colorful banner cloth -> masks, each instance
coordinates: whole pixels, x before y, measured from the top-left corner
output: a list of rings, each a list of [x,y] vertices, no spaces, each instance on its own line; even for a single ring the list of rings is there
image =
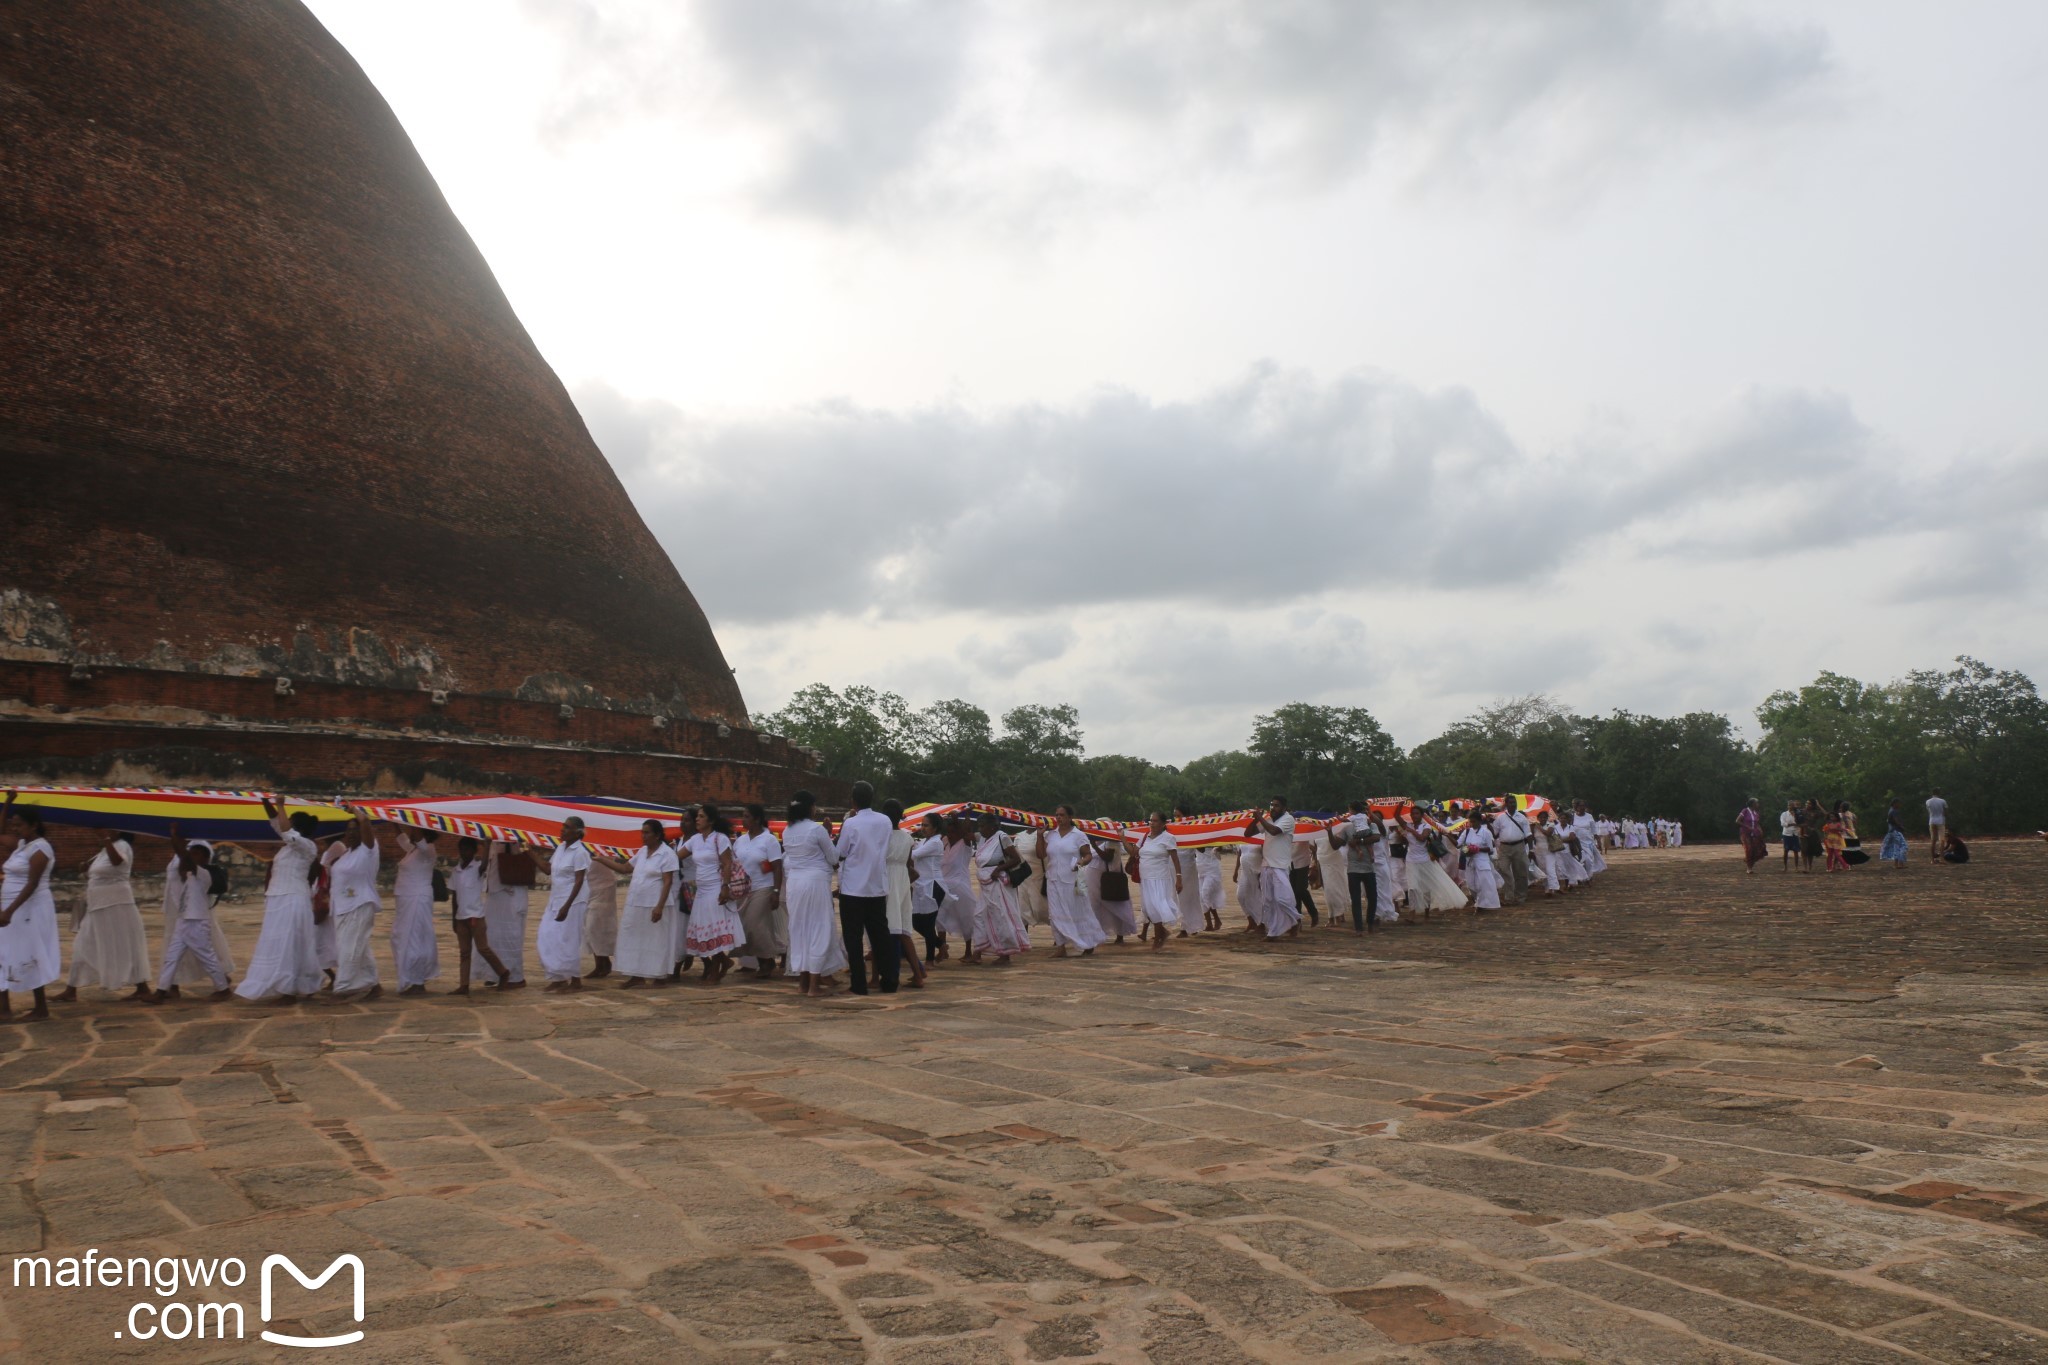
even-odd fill
[[[1,788],[17,805],[38,807],[45,822],[118,830],[134,834],[167,837],[174,822],[185,838],[242,843],[276,842],[277,836],[261,804],[263,797],[284,801],[287,812],[305,811],[313,815],[323,834],[337,833],[354,819],[351,813],[340,806],[279,797],[276,793],[235,790],[192,790],[168,788],[23,786]]]
[[[556,846],[564,819],[578,815],[585,821],[585,840],[591,847],[621,855],[642,847],[641,826],[646,819],[658,819],[670,839],[682,837],[682,809],[606,797],[549,798],[515,795],[484,795],[412,799],[370,800],[354,807],[374,819],[483,840],[526,843],[546,848]]]

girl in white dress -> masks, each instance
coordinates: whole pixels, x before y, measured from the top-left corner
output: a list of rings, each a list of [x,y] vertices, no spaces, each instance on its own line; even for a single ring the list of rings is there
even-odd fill
[[[1212,931],[1221,931],[1221,912],[1225,904],[1225,893],[1220,847],[1210,846],[1196,851],[1196,864],[1199,895],[1203,911],[1205,929]]]
[[[943,961],[947,955],[944,937],[938,928],[939,910],[939,881],[945,846],[943,822],[935,815],[928,814],[921,823],[912,851],[912,922],[914,928],[924,939],[928,964]]]
[[[788,805],[788,822],[782,837],[784,856],[784,892],[789,921],[789,947],[788,970],[798,975],[802,995],[815,996],[828,994],[830,977],[847,966],[842,936],[838,931],[832,898],[831,873],[837,861],[837,848],[828,830],[814,819],[814,797],[800,790]]]
[[[314,840],[319,825],[308,811],[295,812],[287,819],[281,807],[267,797],[263,800],[266,814],[281,843],[270,862],[263,917],[249,970],[235,993],[248,1001],[277,997],[282,1004],[319,991],[325,974],[317,951],[313,894],[320,851]]]
[[[26,1017],[32,1021],[49,1018],[46,986],[62,977],[61,946],[50,879],[56,859],[37,807],[13,807],[11,793],[4,813],[0,813],[0,824],[18,837],[0,872],[0,1020],[13,1017],[7,994],[13,991],[31,991],[33,1004]]]
[[[914,988],[923,988],[927,972],[917,953],[913,932],[912,918],[914,911],[912,853],[916,841],[910,831],[900,828],[904,808],[899,801],[884,802],[881,809],[893,827],[884,855],[887,878],[886,909],[889,932],[896,937],[900,963],[907,964],[912,974],[907,984]],[[880,989],[879,975],[870,988]]]
[[[973,852],[964,820],[955,815],[945,822],[939,881],[943,896],[938,913],[937,926],[944,938],[958,937],[963,944],[961,961],[973,960],[973,938],[976,934],[976,902],[971,885],[972,875],[970,868]]]
[[[583,841],[585,826],[582,818],[569,816],[562,825],[559,845],[550,852],[536,850],[534,856],[550,877],[550,894],[536,937],[536,950],[549,981],[547,991],[573,991],[582,990],[583,925],[588,903],[588,872],[592,856]]]
[[[731,885],[737,865],[733,853],[733,842],[717,807],[706,803],[695,812],[695,831],[686,842],[697,885],[684,944],[685,954],[704,959],[703,980],[717,985],[732,967],[733,955],[746,938],[738,912],[742,896],[736,895]]]
[[[1459,837],[1458,844],[1464,859],[1467,878],[1474,892],[1474,909],[1479,910],[1500,909],[1499,880],[1495,872],[1493,859],[1495,840],[1483,819],[1476,818],[1471,820]]]
[[[66,990],[56,997],[60,1001],[75,1001],[80,986],[97,986],[108,989],[134,988],[128,999],[145,1002],[152,998],[147,940],[142,917],[132,891],[134,848],[128,836],[109,830],[101,830],[101,849],[87,867],[83,916],[73,941],[73,961]]]
[[[1070,947],[1087,956],[1108,937],[1088,901],[1082,879],[1085,867],[1093,860],[1092,845],[1086,834],[1074,826],[1071,807],[1063,804],[1055,808],[1055,827],[1050,831],[1039,831],[1034,842],[1046,870],[1048,917],[1055,939],[1054,957],[1067,957]]]
[[[503,990],[511,972],[490,943],[486,903],[487,895],[486,861],[482,845],[475,838],[461,837],[457,845],[457,861],[449,874],[451,911],[459,964],[459,984],[454,994],[465,996],[470,995],[473,959],[482,959],[495,974],[498,988]]]
[[[1150,831],[1141,839],[1137,852],[1140,887],[1152,950],[1159,951],[1166,942],[1169,927],[1178,925],[1181,919],[1180,900],[1183,884],[1176,839],[1167,829],[1167,821],[1163,812],[1153,811],[1148,817]]]
[[[668,980],[679,955],[679,917],[672,910],[678,876],[678,859],[658,819],[643,821],[641,846],[626,863],[593,852],[592,859],[629,878],[625,904],[619,920],[615,945],[615,968],[626,977],[621,988],[631,989]]]
[[[438,941],[433,915],[434,872],[437,860],[437,835],[427,830],[402,829],[399,836],[401,851],[394,886],[394,913],[389,935],[400,988],[399,995],[425,994],[425,982],[439,977]]]
[[[1028,937],[1014,888],[1005,874],[1010,869],[1025,866],[993,812],[980,815],[981,839],[975,854],[975,866],[981,891],[980,948],[971,947],[963,961],[976,962],[982,950],[995,954],[994,966],[1007,966],[1012,955],[1029,950]]]

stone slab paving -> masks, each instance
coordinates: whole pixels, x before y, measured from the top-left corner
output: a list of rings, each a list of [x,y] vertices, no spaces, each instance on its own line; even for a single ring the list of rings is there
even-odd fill
[[[1725,849],[1636,854],[1568,903],[1357,938],[1325,930],[1275,949],[1231,938],[994,969],[940,968],[930,989],[891,1000],[806,1002],[771,984],[301,1005],[71,1006],[49,1025],[0,1027],[0,1244],[14,1256],[241,1257],[251,1276],[242,1288],[179,1291],[179,1302],[241,1302],[246,1340],[138,1341],[124,1329],[137,1289],[0,1287],[0,1355],[11,1360],[276,1359],[255,1337],[259,1258],[282,1251],[312,1272],[346,1251],[365,1262],[367,1338],[332,1355],[342,1361],[1154,1362],[1754,1362],[2048,1361],[2048,982],[2041,958],[2048,849],[1987,843],[1971,868],[1835,878],[1744,877]],[[352,1328],[341,1297],[283,1282],[268,1327],[317,1335]]]

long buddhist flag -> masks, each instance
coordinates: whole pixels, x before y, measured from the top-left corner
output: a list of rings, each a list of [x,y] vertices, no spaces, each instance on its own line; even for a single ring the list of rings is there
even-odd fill
[[[641,824],[648,819],[659,820],[668,839],[682,837],[681,809],[607,797],[550,798],[519,795],[481,795],[428,798],[373,799],[354,803],[354,808],[375,819],[459,836],[552,848],[558,843],[561,826],[570,815],[584,820],[586,842],[594,848],[622,854],[642,847]]]
[[[13,786],[0,789],[19,806],[35,806],[49,823],[118,830],[133,834],[169,837],[173,823],[184,838],[237,843],[277,842],[277,836],[261,804],[265,796],[282,803],[287,813],[305,812],[313,815],[323,834],[337,833],[353,820],[352,814],[341,806],[278,796],[274,793],[243,790],[194,790],[171,788],[56,786]]]

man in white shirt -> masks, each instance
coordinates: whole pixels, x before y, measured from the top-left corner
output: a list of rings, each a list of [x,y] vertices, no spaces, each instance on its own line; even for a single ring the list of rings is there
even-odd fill
[[[1516,797],[1510,795],[1504,798],[1504,809],[1493,818],[1492,829],[1497,847],[1496,859],[1504,882],[1504,904],[1523,904],[1527,898],[1530,875],[1529,850],[1530,827],[1526,818],[1520,814]]]
[[[1301,916],[1295,899],[1289,873],[1292,868],[1295,820],[1288,811],[1285,797],[1275,797],[1264,817],[1253,815],[1247,831],[1261,833],[1263,846],[1261,881],[1266,919],[1267,937],[1298,936]]]
[[[1796,799],[1790,799],[1786,808],[1780,815],[1782,849],[1781,870],[1789,872],[1793,860],[1801,855],[1802,845],[1798,804]]]
[[[900,981],[896,937],[888,931],[886,850],[894,827],[887,817],[873,809],[874,791],[870,782],[855,782],[851,794],[852,809],[843,822],[836,844],[839,861],[839,896],[842,933],[848,963],[851,993],[868,994],[867,973],[862,969],[864,933],[881,981],[881,993],[896,993]]]
[[[1930,836],[1930,849],[1932,860],[1940,862],[1947,825],[1947,804],[1937,788],[1925,802]]]

